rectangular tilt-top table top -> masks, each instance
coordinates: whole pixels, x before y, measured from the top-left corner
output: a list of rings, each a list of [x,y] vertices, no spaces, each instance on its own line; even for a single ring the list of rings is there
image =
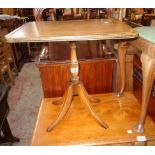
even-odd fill
[[[23,25],[5,36],[7,41],[11,43],[16,42],[41,42],[60,41],[70,41],[91,40],[95,40],[116,39],[128,39],[137,37],[138,35],[137,31],[128,25],[120,21],[113,19],[93,19],[91,20],[82,20],[62,21],[56,21],[54,22],[50,21],[30,22]]]

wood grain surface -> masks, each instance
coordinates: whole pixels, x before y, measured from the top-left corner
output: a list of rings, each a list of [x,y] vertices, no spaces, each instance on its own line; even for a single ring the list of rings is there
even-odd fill
[[[91,20],[82,20],[62,21],[57,21],[53,22],[49,21],[35,22],[30,22],[23,25],[17,29],[7,35],[6,34],[6,38],[7,42],[38,42],[59,41],[69,41],[90,40],[95,40],[116,39],[125,39],[134,38],[138,36],[138,32],[128,25],[124,23],[114,19],[93,19]]]
[[[81,41],[76,43],[77,47],[77,55],[79,62],[80,68],[80,72],[79,74],[80,78],[89,94],[99,94],[103,93],[112,92],[115,85],[115,80],[116,80],[114,76],[116,68],[116,64],[117,58],[113,55],[104,56],[100,56],[97,49],[97,41]],[[46,98],[53,97],[58,97],[62,96],[64,92],[67,87],[68,81],[70,81],[70,72],[69,68],[70,64],[69,58],[70,60],[70,55],[69,42],[55,42],[49,44],[49,58],[47,59],[39,60],[38,63],[38,68],[39,68],[42,85],[45,99]]]
[[[145,133],[142,134],[138,133],[127,133],[127,130],[132,130],[134,126],[138,119],[140,112],[140,104],[131,92],[126,92],[123,96],[117,97],[115,93],[102,94],[96,95],[91,95],[101,100],[99,103],[93,103],[92,105],[94,109],[106,122],[109,126],[109,128],[105,129],[100,126],[90,117],[89,113],[85,107],[80,101],[79,97],[74,97],[73,102],[69,111],[65,117],[59,125],[54,129],[50,132],[45,132],[50,122],[55,118],[57,114],[60,109],[61,105],[53,105],[52,102],[55,98],[43,99],[42,101],[38,116],[31,143],[31,145],[139,145],[142,143],[144,144],[145,142],[137,142],[137,136],[145,136],[148,144],[146,145],[155,145],[155,135],[155,125],[148,115],[145,126]]]
[[[113,77],[115,64],[115,60],[101,60],[95,61],[91,60],[93,61],[80,61],[80,75],[79,73],[80,78],[89,94],[93,94],[112,92],[113,90],[113,82],[115,82],[115,80]],[[44,64],[38,65],[40,73],[44,95],[44,97],[58,97],[62,96],[67,86],[68,82],[69,80],[70,82],[69,64],[65,63],[61,64]],[[92,74],[91,75],[90,77],[88,73]]]

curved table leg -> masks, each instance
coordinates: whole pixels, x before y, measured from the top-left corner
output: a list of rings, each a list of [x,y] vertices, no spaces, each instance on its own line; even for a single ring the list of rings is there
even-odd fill
[[[82,88],[86,98],[91,102],[96,103],[100,102],[100,100],[96,98],[94,98],[90,96],[89,95],[86,90],[82,83],[80,83],[81,88]]]
[[[62,120],[69,109],[72,102],[73,94],[73,84],[70,84],[68,90],[66,99],[63,105],[62,104],[62,108],[56,118],[49,126],[47,129],[48,133],[49,132]]]
[[[88,109],[90,114],[97,122],[97,123],[106,129],[108,128],[108,126],[97,114],[94,110],[89,102],[89,101],[85,95],[85,93],[81,85],[82,84],[79,84],[77,85],[78,89],[77,90],[80,98],[82,102],[86,104],[86,106]]]
[[[125,87],[125,77],[126,73],[125,64],[126,55],[127,47],[128,47],[126,43],[121,43],[119,44],[118,53],[118,60],[120,69],[121,81],[121,89],[118,94],[118,96],[121,96],[123,94]]]
[[[57,105],[63,104],[66,99],[68,90],[68,87],[67,87],[63,95],[64,96],[59,99],[54,100],[52,103],[52,104]]]
[[[142,68],[143,83],[142,90],[142,102],[141,113],[140,117],[139,122],[135,125],[134,130],[135,131],[139,133],[143,133],[144,131],[144,124],[146,117],[148,105],[151,92],[153,84],[155,77],[155,59],[149,56],[144,53],[143,52],[141,56]]]

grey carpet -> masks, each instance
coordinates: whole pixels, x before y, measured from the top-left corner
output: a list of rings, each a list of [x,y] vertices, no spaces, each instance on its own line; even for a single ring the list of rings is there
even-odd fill
[[[8,96],[8,102],[10,107],[10,111],[8,117],[8,119],[13,135],[19,138],[20,138],[20,142],[12,144],[15,145],[30,145],[30,140],[31,142],[32,135],[36,121],[37,116],[43,94],[42,89],[41,82],[39,74],[39,71],[35,63],[27,63],[26,65],[25,63],[21,71],[17,77],[16,77],[14,86],[11,89]]]

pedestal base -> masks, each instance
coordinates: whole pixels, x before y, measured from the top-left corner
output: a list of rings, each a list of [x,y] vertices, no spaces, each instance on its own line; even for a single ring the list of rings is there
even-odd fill
[[[58,123],[62,120],[68,111],[72,103],[72,100],[75,94],[78,95],[81,101],[81,102],[85,104],[88,111],[92,117],[93,118],[94,118],[97,123],[106,129],[108,126],[98,115],[93,108],[90,102],[99,102],[100,100],[90,97],[84,87],[82,83],[77,80],[73,81],[71,81],[68,87],[65,92],[63,97],[59,100],[57,100],[53,102],[55,105],[63,103],[61,104],[63,104],[61,109],[56,118],[50,125],[47,129],[48,132],[54,129]]]

